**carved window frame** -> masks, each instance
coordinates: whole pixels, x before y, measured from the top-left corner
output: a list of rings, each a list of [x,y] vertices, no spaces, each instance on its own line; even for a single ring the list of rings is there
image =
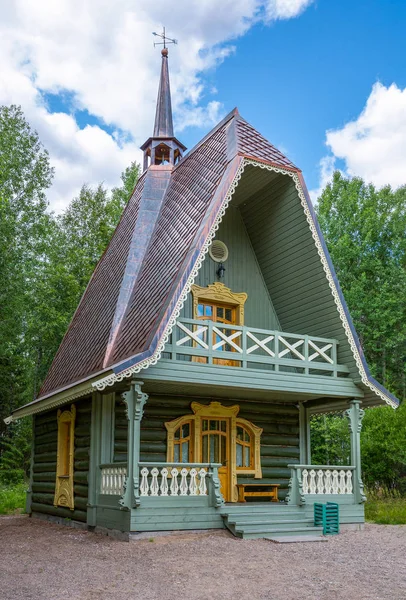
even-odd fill
[[[57,416],[58,429],[57,446],[57,459],[56,480],[54,500],[54,505],[57,506],[67,507],[74,511],[74,484],[73,480],[74,470],[74,439],[76,412],[76,407],[72,404],[70,410],[62,411],[58,409]],[[64,468],[67,462],[67,469]]]
[[[198,306],[201,300],[202,301],[227,304],[236,308],[236,325],[244,326],[244,306],[248,296],[245,292],[236,293],[219,281],[205,287],[203,287],[196,285],[192,285],[191,291],[193,302],[193,319],[198,319]]]

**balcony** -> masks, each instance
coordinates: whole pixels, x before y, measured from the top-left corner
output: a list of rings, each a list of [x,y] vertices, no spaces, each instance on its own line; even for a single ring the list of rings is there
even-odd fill
[[[199,363],[204,365],[263,370],[279,373],[285,373],[331,377],[347,377],[349,370],[347,366],[337,364],[338,340],[323,338],[235,325],[221,324],[206,320],[178,319],[162,358],[174,361]]]

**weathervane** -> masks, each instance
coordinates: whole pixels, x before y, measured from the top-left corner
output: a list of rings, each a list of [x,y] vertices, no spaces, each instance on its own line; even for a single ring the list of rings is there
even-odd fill
[[[154,47],[158,45],[163,45],[165,50],[167,48],[166,44],[169,43],[177,44],[179,42],[175,39],[172,39],[166,36],[165,29],[165,27],[163,27],[163,31],[164,32],[160,33],[153,32],[153,35],[159,37],[164,41],[162,42],[156,42],[154,43]]]

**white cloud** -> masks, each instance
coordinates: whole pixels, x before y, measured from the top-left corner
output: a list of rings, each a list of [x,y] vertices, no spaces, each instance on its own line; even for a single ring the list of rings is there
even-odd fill
[[[332,155],[323,159],[329,161],[333,166],[335,158],[342,159],[345,163],[345,171],[347,175],[361,177],[379,187],[389,184],[395,188],[406,184],[406,88],[402,90],[395,84],[386,87],[377,81],[374,86],[363,110],[357,119],[348,123],[339,129],[327,131],[326,138],[326,144],[330,148]],[[320,187],[323,187],[323,171],[322,169]]]
[[[309,192],[312,202],[315,204],[327,184],[331,182],[334,172],[336,169],[335,165],[336,161],[335,157],[331,156],[326,156],[321,159],[319,164],[320,170],[319,182],[319,186],[317,189],[309,190]]]
[[[53,209],[61,210],[78,191],[83,182],[94,183],[103,180],[109,186],[117,184],[120,173],[132,160],[141,158],[137,147],[148,137],[152,128],[160,64],[158,51],[153,47],[151,32],[162,29],[160,23],[164,22],[169,33],[178,37],[182,44],[170,50],[171,81],[177,130],[190,126],[210,127],[220,118],[223,110],[220,101],[211,100],[205,87],[204,72],[222,62],[234,49],[230,42],[247,31],[255,22],[296,17],[310,4],[312,0],[208,0],[179,0],[175,3],[153,3],[148,0],[61,0],[56,1],[10,0],[2,9],[0,28],[0,103],[20,103],[28,119],[37,130],[49,151],[56,170],[55,181],[49,195]],[[110,135],[98,126],[79,127],[75,117],[75,110],[86,110],[113,128],[125,132],[126,143],[118,133]],[[46,93],[63,95],[68,93],[73,103],[72,115],[51,111],[43,101]]]

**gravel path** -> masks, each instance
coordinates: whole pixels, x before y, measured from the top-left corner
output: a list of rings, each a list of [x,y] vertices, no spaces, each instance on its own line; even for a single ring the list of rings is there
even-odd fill
[[[350,600],[406,600],[406,526],[387,526],[367,525],[363,532],[345,532],[325,543],[275,544],[265,540],[238,540],[224,531],[202,534],[182,534],[127,543],[90,533],[19,516],[0,517],[0,600],[156,600],[220,600],[224,599],[253,600],[325,600],[345,599]]]

